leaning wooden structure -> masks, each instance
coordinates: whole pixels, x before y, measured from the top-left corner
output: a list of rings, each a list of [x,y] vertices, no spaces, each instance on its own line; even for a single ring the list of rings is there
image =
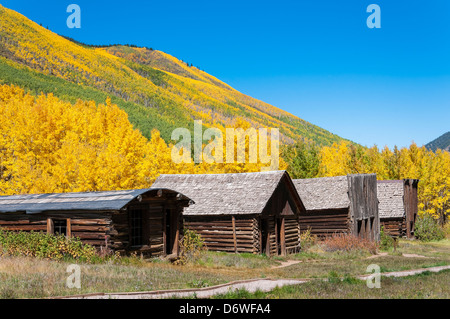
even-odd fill
[[[380,232],[378,209],[377,190],[377,182],[375,174],[361,174],[357,175],[353,175],[307,179],[297,179],[293,180],[295,186],[307,211],[300,213],[300,227],[302,232],[310,230],[311,234],[316,236],[322,239],[337,234],[351,234],[372,240],[379,240]]]
[[[415,221],[418,213],[418,194],[417,192],[419,180],[415,179],[406,179],[402,180],[381,180],[377,182],[378,192],[379,206],[380,224],[388,235],[395,237],[399,237],[414,238]]]
[[[286,171],[265,172],[232,174],[177,175],[161,175],[152,186],[173,189],[187,195],[196,202],[184,211],[184,227],[197,232],[202,236],[209,250],[239,253],[248,253],[274,255],[283,255],[300,251],[300,239],[299,216],[304,207],[296,191],[291,179]]]
[[[59,233],[71,237],[78,237],[83,242],[94,246],[100,249],[109,249],[123,254],[133,252],[145,255],[160,256],[171,254],[178,254],[178,245],[182,221],[182,210],[193,202],[183,194],[167,189],[152,189],[99,192],[5,196],[0,196],[0,228],[15,231],[28,231],[45,232],[51,234]]]

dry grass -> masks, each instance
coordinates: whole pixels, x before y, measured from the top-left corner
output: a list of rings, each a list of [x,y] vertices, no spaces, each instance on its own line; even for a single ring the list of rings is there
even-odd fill
[[[321,244],[325,251],[331,252],[340,251],[348,252],[357,251],[366,251],[372,254],[376,253],[379,247],[377,243],[373,241],[366,239],[360,238],[353,235],[345,234],[335,234],[330,237],[325,239]]]
[[[181,266],[176,266],[160,260],[145,261],[135,260],[127,265],[110,263],[94,264],[81,264],[82,289],[70,289],[65,286],[69,274],[65,272],[69,262],[22,257],[0,257],[0,298],[38,298],[99,292],[122,292],[205,287],[241,279],[258,278],[327,278],[332,273],[341,276],[365,275],[368,264],[378,264],[383,272],[421,268],[450,264],[450,240],[432,243],[423,243],[405,240],[400,242],[396,252],[390,252],[384,256],[368,259],[372,255],[365,250],[338,250],[331,252],[326,251],[320,243],[311,247],[308,251],[282,258],[270,258],[265,256],[245,254],[240,255],[211,252],[207,252],[193,263]],[[323,283],[316,283],[307,290],[294,291],[292,296],[308,296],[315,297],[316,292],[323,288]],[[282,268],[272,268],[282,262],[293,259],[301,262]],[[352,285],[341,287],[344,291],[354,289],[362,291],[365,286]],[[405,253],[422,255],[427,257],[406,258],[401,255]],[[324,295],[334,298],[332,287],[324,286],[330,292]],[[392,281],[394,286],[406,284],[406,281]],[[289,289],[279,295],[284,298],[289,294]],[[392,288],[392,295],[402,289]],[[366,297],[364,292],[356,293]],[[449,280],[445,275],[441,280]],[[430,294],[438,292],[430,290]],[[430,282],[430,289],[434,287]]]
[[[450,299],[450,271],[446,270],[439,273],[434,273],[428,272],[418,275],[399,278],[381,277],[381,288],[368,288],[365,281],[359,280],[348,276],[342,281],[332,281],[328,282],[321,280],[316,280],[303,284],[278,288],[268,293],[258,292],[254,293],[250,293],[246,291],[240,291],[218,296],[215,297],[220,298],[261,299],[370,299]]]

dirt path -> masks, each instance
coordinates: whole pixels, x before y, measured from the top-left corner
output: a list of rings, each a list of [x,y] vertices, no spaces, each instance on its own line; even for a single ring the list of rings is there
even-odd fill
[[[421,255],[415,254],[410,254],[404,253],[400,256],[407,258],[436,258],[434,257],[429,257]],[[389,256],[389,254],[385,252],[381,253],[378,253],[378,254],[367,257],[367,259],[371,259],[381,257]]]
[[[219,294],[224,294],[228,292],[241,289],[245,289],[251,293],[258,291],[268,292],[277,287],[281,287],[287,285],[295,285],[307,282],[313,279],[252,279],[250,280],[236,281],[221,285],[203,288],[195,289],[169,290],[144,292],[124,293],[107,293],[89,294],[76,296],[60,297],[54,299],[156,299],[189,297],[194,295],[198,298],[207,298]],[[380,275],[390,277],[401,277],[419,274],[427,271],[432,272],[438,272],[446,269],[450,269],[450,265],[442,266],[403,271],[384,273]],[[367,275],[357,276],[358,279],[365,280],[371,275]]]
[[[296,264],[300,263],[303,261],[295,260],[287,260],[289,261],[281,262],[281,264],[276,266],[270,267],[273,269],[282,268],[290,266]]]

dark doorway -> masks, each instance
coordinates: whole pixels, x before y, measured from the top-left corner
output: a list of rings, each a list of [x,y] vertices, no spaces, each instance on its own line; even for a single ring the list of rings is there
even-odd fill
[[[165,235],[166,240],[165,247],[165,252],[167,255],[172,254],[173,250],[173,242],[174,240],[172,232],[172,217],[171,210],[166,208],[165,213],[165,231],[166,237]]]
[[[262,219],[261,222],[261,253],[266,254],[268,257],[270,254],[269,233],[268,228],[268,223],[267,219]]]
[[[276,218],[276,232],[277,238],[276,236],[277,250],[277,254],[280,255],[281,255],[281,223],[282,225],[281,220],[280,218]]]

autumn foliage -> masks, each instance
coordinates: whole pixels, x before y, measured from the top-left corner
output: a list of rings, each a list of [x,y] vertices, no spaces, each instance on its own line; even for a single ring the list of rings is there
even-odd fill
[[[150,187],[159,174],[182,173],[221,173],[259,171],[264,164],[258,163],[185,163],[175,164],[172,159],[172,145],[167,145],[155,128],[149,141],[128,121],[128,115],[108,100],[103,104],[97,105],[93,102],[78,101],[74,104],[62,101],[50,94],[36,97],[25,93],[22,89],[14,86],[2,85],[0,89],[0,124],[2,128],[0,136],[0,194],[5,195],[16,194],[69,192],[132,189]]]
[[[320,152],[320,163],[318,176],[333,176],[364,173],[376,173],[378,180],[419,179],[418,189],[419,209],[420,214],[429,214],[444,223],[450,213],[450,153],[439,149],[435,152],[428,150],[424,147],[418,147],[414,142],[407,148],[396,148],[392,150],[387,147],[380,149],[376,146],[365,148],[361,146],[356,146],[346,142],[336,143],[329,147],[323,147]]]

